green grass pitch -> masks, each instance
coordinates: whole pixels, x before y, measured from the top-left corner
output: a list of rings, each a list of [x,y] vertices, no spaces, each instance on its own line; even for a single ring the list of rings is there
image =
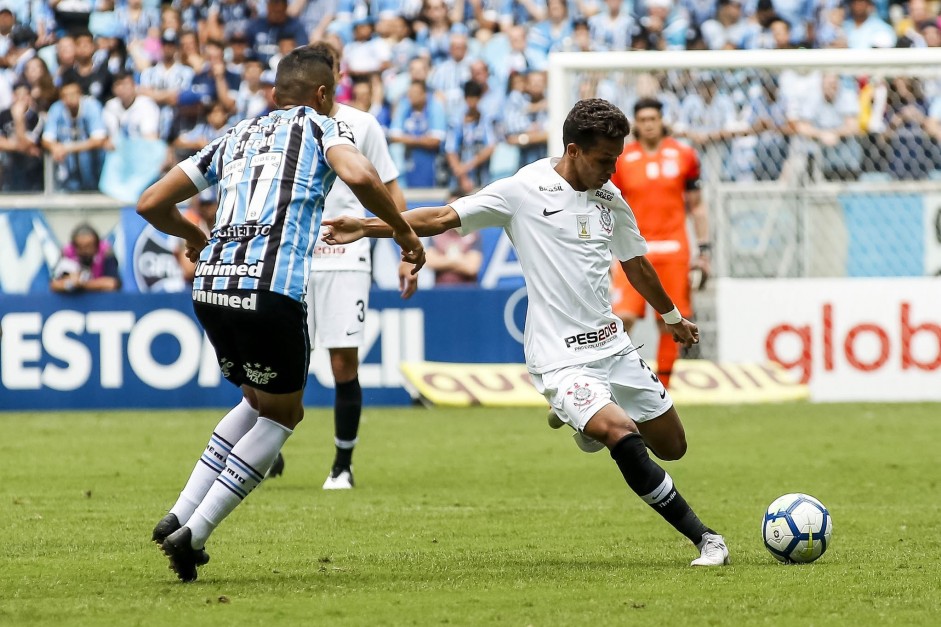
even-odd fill
[[[312,411],[286,446],[286,476],[263,485],[219,528],[207,547],[213,559],[193,585],[179,584],[148,537],[153,525],[174,501],[220,414],[215,411],[0,414],[0,530],[0,625],[527,625],[742,624],[813,625],[938,624],[941,619],[941,406],[937,405],[783,405],[681,408],[691,446],[685,459],[664,465],[704,521],[726,535],[734,563],[728,568],[697,570],[688,566],[695,549],[630,492],[607,453],[581,454],[566,431],[550,431],[541,410],[367,408],[354,462],[358,487],[353,492],[325,493],[320,488],[332,457],[332,417],[326,410]],[[835,525],[832,546],[819,562],[806,566],[780,566],[762,546],[759,530],[763,510],[776,496],[793,490],[813,494],[830,508]]]

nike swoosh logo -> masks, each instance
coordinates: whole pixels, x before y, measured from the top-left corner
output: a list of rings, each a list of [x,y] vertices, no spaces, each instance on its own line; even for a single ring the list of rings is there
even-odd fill
[[[661,390],[660,397],[661,399],[665,399],[666,392],[665,389],[662,392]]]
[[[356,334],[357,334],[361,331],[357,330],[355,331],[346,331],[346,335],[349,336]]]
[[[544,216],[549,217],[562,211],[564,210],[558,210],[550,212],[549,212],[547,208],[544,208],[543,213]]]

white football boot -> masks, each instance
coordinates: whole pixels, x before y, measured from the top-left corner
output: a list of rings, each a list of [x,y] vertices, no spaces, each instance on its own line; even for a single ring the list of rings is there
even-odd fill
[[[701,552],[701,556],[691,562],[691,566],[720,566],[730,564],[729,552],[723,537],[721,535],[705,533],[698,547]]]
[[[334,468],[328,476],[323,485],[323,490],[348,490],[354,488],[354,482],[351,468]]]

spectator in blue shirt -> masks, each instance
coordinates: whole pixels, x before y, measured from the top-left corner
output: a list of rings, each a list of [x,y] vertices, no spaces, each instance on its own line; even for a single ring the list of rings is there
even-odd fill
[[[414,23],[415,35],[415,41],[422,53],[429,55],[433,66],[448,58],[451,36],[451,21],[448,14],[448,8],[443,0],[426,0],[420,18]]]
[[[50,153],[55,164],[55,177],[58,188],[65,191],[97,191],[104,158],[102,147],[106,144],[107,136],[100,103],[92,96],[83,96],[81,86],[76,80],[64,82],[60,89],[60,100],[51,106],[42,136],[43,147]]]
[[[849,17],[844,24],[844,29],[848,48],[890,48],[895,46],[897,39],[894,29],[877,15],[872,0],[849,0]]]
[[[446,136],[447,127],[445,111],[439,102],[428,96],[427,86],[421,81],[413,81],[407,93],[407,100],[401,103],[396,111],[389,135],[389,142],[405,145],[405,171],[404,182],[409,187],[434,187],[436,183],[436,162],[442,142]]]
[[[471,63],[471,79],[481,86],[482,92],[478,107],[483,116],[493,121],[495,128],[499,127],[504,116],[503,110],[506,99],[506,82],[492,77],[488,65],[482,60],[478,59]]]
[[[228,41],[237,34],[242,35],[246,32],[251,22],[251,7],[242,0],[210,0],[207,11],[206,28],[206,36],[210,38]],[[320,4],[328,0],[319,0],[316,4]]]
[[[208,107],[218,101],[225,107],[230,114],[236,110],[236,99],[241,82],[239,76],[234,72],[227,69],[224,57],[224,46],[222,42],[215,40],[208,40],[204,46],[204,67],[193,77],[190,89],[198,95],[204,106]]]
[[[862,151],[857,137],[860,133],[858,117],[859,113],[859,97],[856,91],[845,86],[836,74],[824,74],[821,79],[821,89],[804,101],[800,119],[797,124],[797,130],[799,134],[814,141],[815,147],[814,156],[819,158],[819,165],[823,175],[828,180],[855,180],[859,173],[862,163]]]
[[[775,14],[787,20],[791,27],[792,44],[797,44],[806,40],[811,33],[815,23],[817,3],[813,0],[773,0],[773,10]]]
[[[279,52],[278,42],[285,37],[293,38],[298,46],[304,46],[308,44],[308,36],[301,22],[295,18],[289,17],[287,11],[287,0],[268,0],[266,17],[253,19],[249,24],[246,34],[256,54],[266,63]]]
[[[701,29],[702,35],[708,48],[712,50],[729,49],[742,49],[745,37],[749,29],[747,22],[742,18],[742,0],[718,0],[717,18],[708,20],[702,24]]]
[[[482,115],[478,107],[483,91],[480,85],[473,81],[468,81],[464,87],[464,110],[460,120],[449,128],[445,145],[446,158],[451,174],[450,188],[460,190],[462,195],[471,194],[475,189],[489,184],[489,161],[497,141],[492,121]]]
[[[629,50],[634,24],[634,18],[627,12],[623,10],[623,0],[605,0],[606,8],[588,20],[593,45],[602,50]]]
[[[568,18],[568,9],[565,0],[549,0],[547,7],[548,18],[537,23],[531,28],[528,34],[528,49],[541,56],[543,66],[545,66],[548,54],[554,51],[560,50],[566,38],[570,37],[572,33],[572,23]]]
[[[509,95],[507,101],[505,122],[507,135],[506,140],[508,144],[518,146],[520,151],[520,165],[528,164],[547,156],[548,129],[548,102],[546,98],[546,76],[544,72],[531,72],[526,75],[523,92],[514,92]]]
[[[468,37],[462,33],[455,32],[451,35],[449,53],[449,58],[435,66],[428,81],[428,85],[433,92],[436,98],[445,103],[446,108],[450,110],[459,105],[462,98],[462,87],[470,78],[470,66],[471,60],[468,56]]]

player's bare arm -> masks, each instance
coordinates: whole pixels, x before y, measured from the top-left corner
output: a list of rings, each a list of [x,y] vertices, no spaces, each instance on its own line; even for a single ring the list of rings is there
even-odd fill
[[[655,270],[645,256],[639,256],[626,261],[622,261],[621,265],[630,283],[654,308],[661,315],[671,312],[676,307],[665,291]],[[697,325],[685,319],[673,324],[667,323],[667,327],[673,335],[674,340],[688,347],[699,342],[699,331]]]
[[[326,227],[322,239],[331,245],[352,243],[364,237],[385,238],[392,237],[391,226],[376,218],[363,219],[342,216],[334,220],[325,220],[322,224]],[[418,236],[432,236],[460,226],[460,218],[456,211],[449,206],[417,208],[407,212],[402,216]]]
[[[398,273],[399,277],[400,294],[403,299],[409,299],[418,289],[418,282],[413,264],[403,261],[401,261]],[[407,209],[405,197],[401,187],[398,183],[396,178],[386,183],[386,187],[400,213],[404,213]]]
[[[175,166],[167,175],[148,188],[140,197],[137,207],[137,213],[157,229],[167,234],[182,238],[186,243],[185,255],[192,262],[197,262],[200,251],[208,244],[206,234],[196,225],[185,218],[177,208],[177,204],[194,196],[199,191],[189,177],[179,166]]]
[[[413,272],[417,272],[424,264],[424,249],[417,235],[404,219],[387,188],[383,183],[375,169],[365,156],[352,146],[336,145],[327,151],[326,158],[340,179],[346,183],[360,202],[377,216],[378,220],[388,225],[391,233],[385,237],[393,237],[403,250],[403,260],[416,264]]]

